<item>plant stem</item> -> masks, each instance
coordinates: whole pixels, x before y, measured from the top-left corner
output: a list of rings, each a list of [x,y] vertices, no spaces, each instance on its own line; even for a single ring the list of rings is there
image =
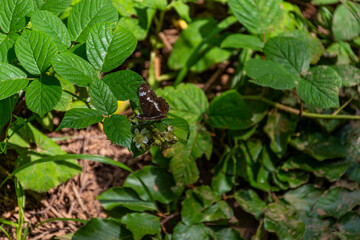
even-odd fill
[[[16,239],[22,239],[22,234],[24,219],[25,198],[24,192],[21,185],[20,184],[15,177],[15,188],[17,199],[19,210],[18,225],[16,229]]]
[[[336,115],[344,109],[354,98],[354,96],[352,97],[347,101],[338,109],[333,113],[332,114],[332,115]]]
[[[272,101],[260,96],[242,96],[243,100],[248,100],[259,101],[263,102],[280,110],[296,115],[300,115],[300,110],[292,108],[288,106],[278,103]],[[356,120],[360,120],[360,116],[354,115],[341,115],[321,114],[315,113],[303,112],[301,116],[302,117],[308,118],[323,119],[329,119]]]
[[[65,92],[79,100],[83,102],[84,102],[85,105],[90,109],[91,109],[91,107],[87,101],[83,99],[79,96],[67,90],[62,90]]]

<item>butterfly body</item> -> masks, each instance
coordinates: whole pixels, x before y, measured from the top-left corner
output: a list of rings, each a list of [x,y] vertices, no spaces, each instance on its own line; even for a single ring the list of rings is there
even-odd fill
[[[141,120],[160,120],[168,116],[164,115],[169,112],[169,106],[165,99],[161,97],[157,97],[156,93],[151,89],[149,85],[142,83],[139,88],[139,96],[141,109],[143,113],[144,114],[138,115],[135,117]]]

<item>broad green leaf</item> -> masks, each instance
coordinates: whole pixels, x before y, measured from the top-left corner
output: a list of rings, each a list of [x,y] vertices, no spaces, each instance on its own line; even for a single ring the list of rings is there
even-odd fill
[[[2,32],[7,33],[11,32],[15,32],[19,30],[25,26],[25,16],[30,12],[33,10],[33,2],[28,0],[4,0],[0,1],[0,27]]]
[[[296,189],[287,191],[284,196],[284,199],[293,207],[299,211],[311,212],[313,206],[319,199],[323,193],[323,190],[315,188],[314,186],[310,184],[306,184]]]
[[[4,127],[12,117],[12,112],[15,106],[17,99],[17,97],[16,96],[13,96],[0,100],[0,107],[1,111],[0,118],[0,132],[3,126]]]
[[[132,100],[136,101],[138,98],[139,87],[141,83],[145,83],[145,82],[142,77],[133,71],[129,70],[122,70],[112,73],[108,74],[103,77],[102,80],[103,81],[109,86],[111,90],[119,101]]]
[[[360,33],[360,23],[353,13],[349,8],[349,7],[344,4],[340,4],[336,9],[333,16],[332,31],[334,36],[336,40],[351,40],[358,36]],[[357,7],[359,9],[360,5],[353,3],[348,2],[347,4],[350,4]],[[343,23],[348,23],[346,24]]]
[[[301,212],[300,215],[301,220],[305,225],[305,232],[302,239],[322,240],[325,239],[336,239],[338,238],[334,238],[334,233],[333,235],[334,228],[334,224],[333,219],[320,219],[316,217],[309,217],[305,214]]]
[[[230,8],[239,22],[243,24],[249,31],[255,34],[261,34],[269,32],[274,31],[277,26],[281,21],[282,13],[281,0],[227,0]]]
[[[27,107],[32,111],[38,114],[42,117],[48,112],[52,110],[60,100],[61,98],[62,91],[60,83],[56,78],[48,76],[44,76],[43,78],[34,80],[26,89],[25,99]]]
[[[0,100],[8,97],[11,96],[26,87],[29,81],[26,77],[28,76],[22,71],[16,67],[12,65],[5,63],[0,62]]]
[[[192,191],[193,190],[189,190],[186,192],[186,196],[185,198],[182,202],[181,215],[182,222],[183,222],[188,226],[190,226],[194,224],[200,223],[202,219],[202,213],[204,209],[204,207],[202,203],[195,195]]]
[[[336,218],[339,218],[345,214],[350,211],[356,206],[360,204],[360,190],[349,191],[344,188],[337,187],[331,189],[327,192],[322,195],[312,208],[319,216],[323,218],[323,217],[332,216]]]
[[[340,0],[312,0],[312,3],[315,5],[325,5],[338,3]]]
[[[166,126],[170,126],[174,129],[173,131],[174,135],[178,138],[179,142],[183,144],[187,144],[190,132],[190,127],[187,121],[184,119],[174,115],[170,115],[170,113],[167,118],[163,119],[162,122]]]
[[[354,212],[349,212],[340,219],[339,220],[337,224],[337,226],[340,232],[348,238],[346,239],[357,239],[360,235],[360,227],[359,229],[360,216],[358,213]]]
[[[91,240],[95,239],[102,240],[107,240],[132,239],[133,237],[132,233],[130,232],[124,227],[114,220],[108,219],[92,218],[90,221],[80,228],[75,232],[72,238],[74,240]]]
[[[231,240],[244,240],[246,239],[242,238],[239,231],[232,228],[230,228],[226,226],[222,227],[218,226],[209,226],[214,233],[218,240],[222,239]]]
[[[179,222],[174,229],[173,238],[171,239],[176,240],[181,240],[185,239],[190,240],[208,239],[208,235],[206,227],[202,224],[201,223],[196,225],[188,226],[184,225],[183,223]]]
[[[181,0],[179,1],[173,1],[171,5],[177,13],[181,19],[185,20],[187,22],[191,22],[190,11],[190,7],[185,3]]]
[[[112,5],[110,1],[106,0],[84,0],[86,1],[81,1],[74,6],[71,11],[67,22],[68,26],[69,33],[72,40],[78,42],[83,42],[87,41],[87,40],[91,27],[97,23],[102,22],[106,22],[113,23],[118,20],[118,15],[115,8]]]
[[[67,80],[76,85],[85,87],[92,83],[93,79],[97,79],[97,74],[91,64],[82,58],[72,53],[68,52],[64,52],[57,55],[53,58],[52,63],[55,70],[58,74]]]
[[[75,89],[74,85],[70,82],[56,75],[55,75],[59,80],[61,84],[63,92],[61,96],[61,98],[59,102],[54,108],[55,111],[63,111],[63,112],[67,111],[71,109],[72,99],[73,96],[69,93],[75,93]],[[65,90],[69,92],[67,92],[63,91]]]
[[[194,48],[208,36],[213,29],[217,24],[215,20],[211,18],[207,18],[203,19],[199,19],[192,21],[186,29],[182,31],[174,46],[173,50],[170,55],[168,61],[168,66],[173,70],[179,70],[183,68],[186,64],[192,52],[193,47]],[[199,51],[200,52],[199,57],[195,64],[189,67],[191,71],[198,72],[202,72],[209,68],[213,64],[225,61],[230,57],[231,52],[227,50],[219,48],[222,39],[221,35],[213,39],[208,43],[204,44]]]
[[[5,34],[0,33],[0,62],[3,62],[8,63],[10,59],[9,60],[8,53],[9,55],[9,50],[12,48],[15,43],[14,39]]]
[[[57,15],[61,13],[66,10],[66,9],[72,2],[72,0],[36,0],[42,4],[38,6],[39,8],[39,10],[46,10],[51,12]]]
[[[169,112],[186,120],[190,123],[196,122],[201,120],[203,116],[209,105],[206,96],[202,90],[193,84],[181,84],[175,88],[173,87],[167,87],[163,89],[158,89],[156,92],[158,95],[166,99],[169,104],[170,109]]]
[[[288,144],[291,136],[295,133],[296,127],[296,121],[290,119],[286,114],[279,112],[271,112],[268,116],[267,122],[264,127],[264,131],[270,139],[270,147],[272,151],[280,157],[286,153]]]
[[[100,195],[97,198],[106,210],[111,210],[117,207],[124,207],[134,211],[140,211],[138,212],[149,211],[156,211],[157,207],[151,202],[141,200],[137,194],[134,190],[130,188],[122,187],[121,188],[117,187],[118,188],[110,188]]]
[[[91,98],[92,103],[100,114],[109,115],[113,113],[117,110],[118,105],[117,104],[117,99],[114,94],[111,90],[109,86],[102,81],[97,78],[95,78],[91,84],[89,90],[89,94]]]
[[[313,157],[319,161],[322,161],[326,159],[343,158],[347,156],[348,152],[345,146],[341,144],[341,142],[336,138],[331,136],[329,137],[325,137],[318,133],[312,134],[304,134],[299,137],[294,139],[290,142],[292,146],[305,153]]]
[[[337,65],[331,67],[335,70],[342,80],[342,86],[349,87],[357,85],[360,83],[360,69],[357,68],[351,65]]]
[[[303,222],[299,218],[294,210],[284,205],[277,203],[271,203],[268,207],[265,213],[264,227],[267,231],[274,232],[278,235],[280,239],[290,239],[294,240],[297,239],[301,239],[305,231],[305,226]]]
[[[150,201],[151,200],[149,196],[145,190],[139,179],[140,178],[149,190],[153,200],[157,201],[164,204],[167,204],[174,200],[176,196],[172,189],[175,185],[173,178],[169,172],[165,169],[153,166],[147,166],[143,168],[143,169],[129,175],[126,180],[123,186],[131,188],[136,191],[140,198],[146,201]]]
[[[258,38],[254,36],[243,34],[233,34],[229,35],[222,41],[221,46],[223,48],[235,48],[239,49],[243,48],[247,48],[258,51],[262,51],[264,47],[264,43]]]
[[[268,60],[278,63],[282,64],[286,70],[295,74],[297,73],[301,73],[309,69],[312,56],[309,48],[307,43],[298,39],[290,37],[275,37],[266,42],[264,49],[264,52]]]
[[[205,222],[214,222],[222,220],[224,220],[226,221],[231,219],[234,215],[234,213],[232,209],[228,204],[227,202],[222,200],[215,204],[204,210],[203,215],[202,221]]]
[[[276,175],[277,179],[285,183],[285,182],[288,184],[289,188],[295,188],[308,182],[310,177],[310,174],[307,172],[295,170],[288,171],[287,169],[282,168],[277,170]]]
[[[247,75],[255,80],[250,81],[260,86],[269,87],[282,90],[285,89],[291,89],[295,87],[298,83],[300,81],[299,77],[285,69],[286,68],[279,63],[276,63],[271,61],[258,59],[252,59],[246,62],[245,68]]]
[[[39,192],[45,192],[54,187],[55,187],[76,175],[81,173],[81,166],[74,160],[67,160],[65,161],[40,163],[26,168],[16,174],[16,177],[20,182],[23,188]],[[34,154],[26,152],[20,159],[24,164],[26,160],[35,161],[50,155],[50,156],[67,154],[58,145],[45,135],[30,124],[24,123],[24,127],[19,130],[24,134],[32,135],[30,141],[36,144],[38,152]],[[46,154],[44,155],[38,155],[40,154]]]
[[[148,235],[154,235],[160,233],[161,231],[160,221],[158,217],[154,215],[146,213],[131,213],[126,215],[121,218],[121,223],[125,224],[127,229],[128,229],[133,233],[134,239],[135,240],[143,239],[142,238],[143,236]]]
[[[212,101],[210,105],[207,113],[208,117],[207,121],[210,126],[216,128],[222,128],[234,130],[240,130],[248,128],[253,124],[251,120],[252,116],[252,111],[242,99],[241,95],[235,90],[230,90],[223,93]]]
[[[105,118],[103,125],[105,134],[106,134],[109,139],[110,140],[114,143],[125,147],[130,150],[133,137],[130,127],[130,123],[125,116],[121,115],[113,115],[109,118]]]
[[[48,11],[37,11],[32,14],[31,18],[31,22],[34,30],[42,31],[43,32],[49,35],[56,45],[59,50],[65,50],[70,47],[71,43],[70,36],[66,27],[64,23],[57,16],[52,13]]]
[[[318,66],[309,70],[304,76],[297,87],[297,91],[301,99],[307,104],[311,106],[321,108],[340,107],[339,102],[339,90],[341,86],[342,81],[338,74],[331,67],[325,66]]]
[[[205,154],[207,159],[210,159],[211,154],[213,145],[211,135],[202,125],[195,123],[192,124],[190,124],[190,135],[187,144],[185,145],[180,142],[174,145],[174,150],[173,148],[174,155],[170,161],[170,170],[173,174],[175,179],[178,184],[183,184],[185,185],[194,183],[198,180],[199,176],[199,171],[196,165],[196,159],[200,157]]]
[[[259,197],[256,192],[250,189],[248,190],[239,190],[235,192],[235,198],[238,203],[243,210],[253,215],[256,219],[260,219],[266,206],[266,203],[261,199]]]
[[[96,70],[100,70],[103,72],[108,72],[114,69],[119,66],[123,63],[125,59],[129,57],[135,49],[138,42],[132,32],[124,28],[119,27],[113,32],[111,28],[111,24],[102,22],[92,27],[89,33],[86,46],[87,57]]]
[[[80,129],[85,128],[91,125],[99,122],[102,121],[103,117],[99,112],[93,109],[79,108],[73,108],[75,109],[71,109],[65,113],[65,115],[60,124],[56,130],[59,130],[63,128],[69,128]]]
[[[161,11],[165,10],[164,9],[167,5],[167,0],[143,0],[144,4],[145,4],[151,7],[159,9]]]
[[[57,52],[57,48],[50,36],[42,32],[33,30],[34,31],[25,30],[22,34],[17,40],[15,46],[15,52],[22,66],[30,73],[36,75],[40,75],[44,71],[51,65],[50,61]]]

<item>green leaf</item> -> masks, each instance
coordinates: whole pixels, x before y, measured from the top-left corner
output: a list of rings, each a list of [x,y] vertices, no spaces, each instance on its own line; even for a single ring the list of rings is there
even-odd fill
[[[184,119],[174,115],[168,115],[168,117],[162,120],[162,123],[166,125],[166,126],[170,126],[174,128],[173,132],[175,136],[179,139],[179,142],[186,145],[189,137],[190,131],[190,127],[187,121]]]
[[[287,89],[291,89],[295,87],[298,83],[300,81],[299,77],[285,69],[286,68],[279,63],[276,63],[271,61],[258,59],[252,59],[247,61],[245,65],[246,74],[255,80],[250,81],[260,86],[269,87],[280,90]]]
[[[161,11],[163,11],[167,5],[167,0],[143,0],[144,4],[145,4],[151,7],[159,9]]]
[[[49,35],[56,45],[59,50],[65,50],[70,47],[71,43],[70,36],[66,27],[64,23],[57,16],[52,13],[48,11],[37,11],[32,14],[31,18],[31,22],[34,30],[42,31],[43,32]]]
[[[193,49],[208,36],[213,29],[217,24],[215,20],[211,18],[206,18],[204,19],[199,19],[192,21],[186,29],[182,31],[179,37],[173,47],[173,50],[170,55],[168,61],[168,65],[170,69],[175,70],[180,70],[185,67]],[[222,62],[226,60],[230,57],[231,52],[225,49],[218,48],[222,40],[222,36],[218,36],[203,45],[199,51],[199,55],[198,59],[195,64],[190,67],[191,71],[198,72],[203,72],[211,66],[216,63]]]
[[[222,239],[231,240],[244,240],[244,237],[243,239],[238,231],[232,228],[228,228],[227,226],[223,227],[215,226],[210,226],[212,230],[213,231],[215,232],[215,236],[216,236],[218,240]]]
[[[309,70],[304,76],[297,87],[297,91],[301,99],[308,105],[320,108],[340,107],[339,102],[339,90],[341,86],[341,79],[338,75],[335,70],[330,67],[324,66],[318,66]]]
[[[186,197],[185,198],[182,202],[181,215],[182,222],[183,222],[188,226],[190,226],[194,224],[200,223],[202,219],[202,211],[204,210],[204,206],[203,205],[195,195],[192,190],[188,190],[186,193]]]
[[[0,33],[0,62],[8,63],[10,60],[8,56],[9,52],[9,51],[13,46],[15,43],[14,39],[5,34]],[[17,36],[16,34],[15,36]]]
[[[105,134],[106,134],[109,139],[110,140],[114,143],[125,147],[130,150],[133,137],[130,127],[130,123],[125,116],[121,115],[113,115],[109,118],[105,118],[103,125]]]
[[[274,31],[276,27],[281,21],[282,13],[281,0],[227,0],[230,8],[239,22],[243,24],[249,31],[255,34],[261,34],[269,32]]]
[[[68,8],[72,1],[73,0],[38,0],[36,1],[41,1],[41,5],[39,7],[40,10],[46,10],[51,12],[57,15],[61,13],[66,10],[67,6]]]
[[[42,32],[33,30],[34,31],[25,30],[22,34],[17,40],[15,46],[15,51],[18,58],[22,66],[30,73],[35,75],[39,75],[49,67],[51,63],[50,62],[53,57],[57,52],[57,48],[50,36]]]
[[[226,201],[219,201],[219,202],[215,204],[204,210],[203,215],[202,221],[205,222],[215,222],[217,221],[224,220],[226,221],[231,219],[234,215],[234,213],[232,209],[228,204]]]
[[[346,239],[357,239],[360,235],[360,227],[359,229],[360,216],[358,213],[354,212],[349,212],[340,219],[339,220],[337,224],[337,226],[340,232],[348,238]]]
[[[243,48],[247,48],[258,51],[262,51],[264,47],[264,43],[258,38],[254,36],[243,34],[239,34],[235,33],[237,34],[231,34],[229,35],[222,41],[221,46],[223,48],[235,48],[239,49]]]
[[[126,58],[127,58],[132,54],[135,49],[137,44],[137,40],[130,30],[123,28],[119,27],[113,32],[111,28],[111,24],[102,22],[92,27],[87,41],[86,47],[87,55],[89,62],[93,65],[96,70],[100,70],[104,72],[108,72],[114,69],[122,64]]]
[[[272,203],[268,207],[265,213],[264,227],[267,231],[274,232],[278,235],[280,239],[291,239],[293,240],[297,239],[301,239],[305,231],[305,226],[303,222],[299,219],[296,213],[293,209],[289,208],[282,204]]]
[[[208,235],[206,227],[202,224],[201,223],[196,225],[188,226],[187,226],[182,223],[180,221],[174,229],[173,238],[171,239],[176,240],[182,240],[184,239],[191,240],[208,239]]]
[[[298,39],[290,37],[275,37],[266,42],[264,49],[264,52],[268,60],[278,63],[282,64],[288,72],[297,73],[301,73],[309,69],[310,65],[311,58],[312,58],[310,50],[307,43]]]
[[[174,145],[174,151],[176,154],[171,158],[170,163],[170,170],[173,174],[175,179],[178,184],[183,184],[185,185],[194,183],[198,180],[199,176],[199,171],[196,165],[196,159],[201,157],[204,153],[209,160],[212,152],[212,139],[210,134],[202,125],[193,123],[195,124],[190,124],[190,135],[187,144],[185,145],[180,142]]]
[[[230,90],[223,93],[212,101],[210,105],[207,113],[208,117],[207,121],[209,125],[215,128],[224,128],[234,130],[240,130],[248,128],[253,124],[251,120],[252,116],[252,111],[242,99],[241,95],[235,90]]]
[[[306,228],[302,239],[312,239],[316,240],[329,239],[338,239],[333,237],[333,232],[335,229],[332,227],[334,226],[333,219],[320,219],[316,217],[309,217],[308,218],[306,214],[301,213],[300,215],[302,215],[300,217]]]
[[[201,120],[203,116],[209,105],[206,96],[202,90],[193,84],[179,84],[176,88],[172,87],[167,87],[163,89],[159,89],[155,92],[160,96],[165,98],[168,103],[170,108],[169,112],[186,120],[190,123],[196,122]]]
[[[65,79],[55,75],[60,81],[63,91],[60,101],[59,102],[54,108],[55,111],[67,111],[71,109],[72,99],[73,96],[69,93],[69,92],[73,93],[75,93],[75,88],[73,84]],[[64,90],[69,91],[67,92],[64,91]]]
[[[317,5],[326,5],[338,3],[340,0],[312,0],[312,4]]]
[[[103,77],[102,80],[103,81],[108,85],[119,101],[132,100],[136,101],[139,97],[138,96],[138,90],[141,83],[145,83],[145,82],[142,77],[133,71],[129,70],[122,70],[112,73],[108,74]]]
[[[65,115],[60,124],[56,130],[57,131],[63,128],[69,128],[80,129],[85,128],[91,125],[99,122],[102,121],[103,117],[98,111],[92,109],[82,108],[73,108],[75,109],[71,109],[65,113]]]
[[[131,174],[128,176],[123,186],[131,188],[136,191],[140,198],[146,201],[151,201],[148,195],[143,186],[139,180],[139,178],[141,179],[148,189],[153,199],[154,200],[164,204],[167,204],[174,200],[176,196],[172,189],[175,185],[173,178],[169,172],[165,169],[153,166],[146,166],[141,170]]]
[[[344,158],[349,154],[345,146],[341,144],[341,142],[336,138],[331,136],[326,138],[319,133],[315,133],[313,134],[304,134],[301,136],[290,141],[291,145],[298,149],[298,150],[303,152],[313,157],[319,161],[322,161],[326,159],[340,158]]]
[[[16,67],[12,65],[5,63],[0,62],[0,100],[8,97],[11,96],[26,87],[29,81],[26,77],[28,76],[22,71]]]
[[[71,39],[77,42],[83,42],[87,41],[88,35],[91,27],[97,23],[102,22],[106,22],[113,23],[118,20],[118,15],[115,8],[112,5],[111,1],[103,0],[87,0],[85,1],[81,1],[74,6],[71,11],[68,20],[68,28],[70,35]]]
[[[48,112],[52,110],[60,100],[61,98],[62,91],[60,83],[56,78],[48,76],[44,76],[43,78],[34,80],[26,89],[25,99],[27,107],[32,111],[38,114],[42,117]]]
[[[135,240],[143,239],[142,238],[143,236],[148,235],[154,235],[161,232],[161,229],[160,222],[159,218],[153,215],[146,213],[130,213],[121,218],[121,223],[125,224],[127,229],[128,229],[133,233],[134,239]]]
[[[339,218],[351,210],[360,203],[360,190],[349,191],[343,188],[337,187],[331,189],[327,192],[323,194],[315,204],[313,208],[319,216],[323,218],[323,217],[332,216],[336,218]]]
[[[0,107],[1,111],[0,118],[0,132],[2,128],[3,127],[8,123],[12,116],[12,112],[14,108],[17,101],[17,96],[12,96],[14,97],[10,97],[0,100]]]
[[[54,187],[55,187],[78,174],[81,173],[81,166],[74,160],[67,160],[60,162],[45,162],[30,166],[16,173],[16,177],[20,182],[23,188],[38,192],[45,192]],[[21,166],[28,161],[34,162],[39,159],[44,158],[44,156],[50,156],[67,154],[58,145],[45,135],[30,124],[24,123],[24,126],[21,130],[22,134],[26,133],[31,135],[31,141],[36,144],[38,151],[37,153],[26,152],[23,156],[20,157]],[[45,154],[47,155],[40,155]]]
[[[68,52],[64,52],[57,55],[53,58],[52,63],[55,70],[58,74],[67,80],[76,85],[85,87],[92,83],[93,79],[97,79],[97,74],[91,64],[82,58],[72,53]]]
[[[323,191],[314,187],[314,186],[310,184],[306,184],[296,189],[287,191],[284,196],[284,198],[291,206],[300,211],[310,212],[311,211],[313,206],[319,199],[323,193]]]
[[[285,182],[288,183],[288,184],[290,188],[295,188],[308,182],[310,177],[310,174],[306,172],[302,171],[295,170],[289,171],[285,168],[282,168],[277,170],[276,175],[277,179],[285,183]]]
[[[0,27],[2,32],[7,33],[11,32],[15,32],[19,30],[24,27],[25,23],[25,16],[30,12],[33,10],[33,2],[28,0],[3,0],[1,1],[0,2]]]
[[[360,23],[356,17],[353,13],[348,7],[343,4],[340,4],[336,9],[333,15],[332,31],[334,36],[337,41],[341,40],[345,41],[354,39],[356,37],[360,34]],[[347,2],[347,4],[351,5],[355,7],[359,8],[360,6],[359,4]],[[346,24],[343,23],[348,23]]]
[[[133,211],[137,211],[141,212],[146,211],[156,211],[157,207],[151,202],[141,200],[137,194],[133,189],[124,187],[117,187],[115,188],[110,188],[100,195],[97,198],[105,209],[109,211],[117,207],[124,207]]]
[[[92,218],[91,220],[75,232],[72,238],[74,240],[91,240],[95,239],[102,240],[111,240],[128,239],[132,239],[133,235],[124,227],[117,222],[113,220],[108,219]]]
[[[272,151],[280,157],[286,153],[287,148],[290,138],[294,133],[296,129],[296,121],[291,120],[286,114],[279,112],[271,112],[268,116],[267,122],[264,127],[264,131],[270,139],[270,147]]]
[[[109,115],[110,115],[116,111],[118,106],[117,103],[117,99],[114,94],[111,90],[109,86],[102,81],[97,78],[95,78],[91,84],[89,90],[89,94],[91,98],[92,103],[100,114]]]
[[[248,190],[240,190],[236,191],[235,196],[235,198],[238,203],[243,210],[255,216],[256,219],[260,219],[263,214],[264,213],[262,213],[266,206],[266,203],[261,199],[259,197],[256,192],[250,189]]]
[[[357,68],[351,65],[337,65],[331,67],[335,70],[342,80],[342,85],[346,87],[349,87],[357,85],[360,83],[360,69]]]
[[[187,22],[191,22],[190,12],[190,8],[187,4],[180,0],[181,1],[173,1],[171,5],[172,5],[174,9],[177,13],[181,19],[185,20]]]

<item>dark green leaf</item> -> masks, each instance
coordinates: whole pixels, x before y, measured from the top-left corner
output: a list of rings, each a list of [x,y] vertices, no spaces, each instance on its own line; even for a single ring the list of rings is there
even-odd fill
[[[238,48],[236,49],[244,48],[248,48],[253,50],[262,51],[264,44],[260,39],[254,36],[243,34],[232,34],[228,36],[222,41],[221,46],[223,48]]]
[[[127,229],[128,229],[133,233],[134,239],[135,240],[143,239],[142,238],[143,236],[148,235],[154,235],[161,232],[161,229],[160,222],[159,218],[153,215],[146,213],[130,213],[121,218],[121,223],[125,224]]]
[[[30,12],[33,10],[33,2],[28,0],[3,0],[1,1],[0,2],[0,25],[1,31],[7,33],[11,32],[15,32],[19,30],[24,27],[25,23],[25,16]]]
[[[115,208],[116,207],[124,207],[134,211],[156,211],[156,206],[151,202],[144,201],[140,199],[136,192],[132,189],[130,188],[122,187],[120,188],[110,188],[100,195],[97,198],[105,209],[107,210],[111,210]]]
[[[337,224],[338,224],[338,228],[342,234],[343,233],[347,238],[348,239],[358,239],[358,238],[360,235],[360,227],[359,229],[360,216],[358,213],[354,212],[349,212],[341,218],[339,220]]]
[[[93,239],[102,240],[119,240],[119,239],[123,240],[128,239],[128,240],[133,239],[133,235],[121,225],[113,220],[108,219],[92,218],[90,221],[75,232],[72,238],[74,240],[95,240]]]
[[[252,111],[242,99],[240,94],[235,90],[230,90],[223,93],[212,101],[209,107],[207,114],[209,118],[207,120],[209,125],[215,128],[223,128],[235,130],[239,130],[249,128],[252,124],[251,117],[252,119]]]
[[[206,227],[202,224],[201,223],[196,225],[188,226],[187,226],[182,223],[180,221],[174,229],[173,238],[171,239],[176,240],[181,240],[185,239],[190,240],[197,240],[201,239],[202,240],[206,240],[208,239],[208,235]]]
[[[33,30],[34,31],[25,30],[22,34],[17,40],[15,45],[15,49],[16,55],[24,68],[30,73],[35,75],[39,75],[51,65],[50,61],[55,55],[57,51],[56,45],[53,41],[50,36],[42,32]]]
[[[202,221],[205,222],[213,222],[223,220],[230,220],[234,215],[232,208],[228,205],[226,201],[219,201],[219,202],[215,204],[204,210],[203,215]]]
[[[138,178],[142,180],[149,190],[154,200],[159,202],[165,204],[169,203],[176,197],[172,189],[175,185],[173,178],[169,172],[165,169],[160,168],[153,166],[147,166],[141,170],[131,174],[128,176],[123,186],[131,188],[137,192],[141,199],[147,201],[151,200]]]
[[[136,73],[132,71],[128,70],[121,70],[113,73],[108,74],[103,77],[102,80],[103,81],[108,85],[119,101],[132,100],[137,100],[138,98],[138,90],[141,83],[145,83],[142,77]]]
[[[56,105],[60,101],[62,92],[61,86],[59,80],[54,77],[46,76],[46,74],[43,78],[37,79],[32,82],[26,89],[25,99],[27,107],[32,111],[38,114],[43,118],[44,114],[52,110]]]
[[[112,114],[116,111],[118,107],[117,100],[114,94],[111,90],[109,86],[102,81],[97,78],[95,78],[91,84],[89,90],[89,94],[91,98],[92,103],[100,114],[108,115]]]
[[[123,63],[125,59],[129,57],[135,49],[138,42],[132,32],[124,28],[119,27],[113,32],[111,28],[111,24],[102,22],[92,27],[87,40],[86,49],[87,53],[87,57],[96,70],[100,70],[104,72],[108,72],[114,69],[119,66]]]
[[[17,92],[25,88],[27,85],[29,81],[26,77],[28,76],[22,71],[16,67],[12,65],[5,63],[0,62],[0,100],[8,97],[13,95]]]
[[[53,58],[52,63],[55,70],[58,74],[70,82],[79,86],[87,87],[91,84],[94,79],[97,79],[97,74],[91,64],[82,58],[72,53],[68,52],[64,52],[57,55]]]
[[[125,147],[130,150],[132,141],[133,140],[133,136],[131,132],[131,128],[130,123],[125,116],[121,115],[113,115],[109,118],[105,118],[103,125],[105,134],[106,134],[109,139],[110,140],[114,143]]]
[[[84,1],[81,1],[74,6],[71,11],[67,22],[70,35],[71,39],[77,42],[83,42],[87,41],[87,40],[91,27],[97,23],[102,22],[106,22],[113,23],[118,20],[118,14],[115,9],[112,5],[111,1],[103,0],[88,0]]]
[[[285,69],[280,63],[276,63],[271,61],[258,59],[251,59],[246,63],[245,68],[247,75],[254,79],[252,82],[258,85],[266,87],[270,87],[276,89],[291,89],[295,87],[298,83],[300,81],[299,77]]]
[[[0,107],[1,111],[0,118],[0,132],[2,128],[2,127],[6,125],[11,118],[12,116],[12,112],[15,106],[17,99],[17,97],[15,96],[11,96],[13,97],[10,97],[0,100]]]
[[[297,91],[301,99],[307,104],[315,107],[322,108],[339,107],[339,90],[342,83],[341,79],[337,73],[331,67],[325,66],[318,66],[309,70],[304,76],[297,87]]]
[[[226,227],[210,226],[213,231],[215,232],[215,236],[216,236],[218,240],[224,239],[229,240],[244,240],[244,238],[242,238],[239,232],[240,231],[234,230],[236,229]]]
[[[169,114],[168,117],[163,120],[162,121],[163,124],[170,126],[174,128],[173,132],[175,136],[179,139],[179,142],[185,145],[186,145],[189,137],[190,131],[190,127],[188,123],[185,119],[172,115]]]
[[[256,219],[260,219],[266,206],[266,203],[261,199],[259,197],[256,192],[250,189],[248,190],[240,190],[236,191],[235,196],[236,201],[237,201],[242,209],[247,212],[255,216]]]
[[[337,65],[332,67],[335,70],[342,80],[342,85],[346,87],[349,87],[354,86],[360,83],[360,69],[357,68],[351,65]]]
[[[202,214],[203,209],[204,211],[204,207],[202,203],[190,189],[186,193],[186,197],[182,202],[181,214],[182,220],[187,226],[190,226],[194,224],[200,223],[203,217]]]
[[[284,198],[286,201],[296,209],[300,211],[310,212],[311,211],[313,206],[319,199],[323,193],[323,191],[314,187],[314,186],[310,184],[306,184],[296,189],[288,191],[285,193]]]
[[[9,55],[9,50],[14,46],[15,42],[15,40],[7,35],[5,34],[0,33],[0,61],[6,63],[8,63],[10,59],[9,60],[8,53]],[[17,36],[16,34],[15,36]]]
[[[69,128],[80,129],[85,128],[91,125],[99,122],[102,121],[103,117],[100,113],[95,110],[91,109],[83,108],[75,108],[66,112],[64,117],[60,124],[56,130],[59,130],[63,128]]]
[[[332,32],[336,40],[351,40],[358,36],[360,33],[360,23],[356,17],[352,12],[346,5],[342,4],[340,4],[336,9],[333,16]],[[357,7],[358,8],[360,7],[357,3],[346,3]],[[343,24],[346,23],[348,24]]]

